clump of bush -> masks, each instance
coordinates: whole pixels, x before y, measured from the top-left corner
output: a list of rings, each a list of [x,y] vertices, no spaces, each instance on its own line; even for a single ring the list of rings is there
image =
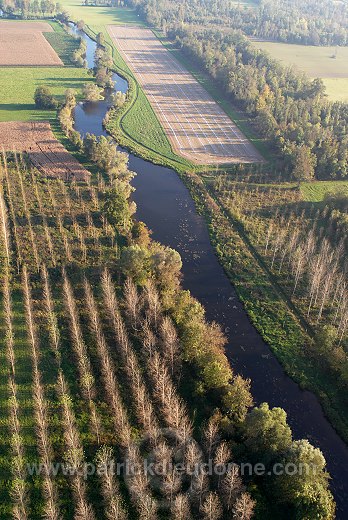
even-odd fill
[[[44,86],[38,86],[35,91],[34,98],[35,104],[37,108],[46,110],[53,109],[57,109],[58,105],[58,101],[57,100],[53,95],[48,87]]]

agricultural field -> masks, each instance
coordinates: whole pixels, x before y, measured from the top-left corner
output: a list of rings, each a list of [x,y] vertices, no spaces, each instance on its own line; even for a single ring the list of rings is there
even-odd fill
[[[63,62],[44,36],[44,32],[53,32],[53,28],[48,23],[38,22],[20,22],[0,21],[0,67],[7,66],[63,66]]]
[[[0,122],[0,137],[1,149],[6,152],[12,151],[17,152],[25,152],[28,156],[31,163],[46,176],[68,181],[72,180],[83,181],[89,181],[90,174],[64,147],[55,137],[48,122]]]
[[[92,27],[96,25],[121,24],[130,24],[141,25],[142,23],[141,19],[136,13],[134,9],[126,7],[110,7],[95,5],[97,6],[91,6],[81,5],[80,0],[62,0],[61,4],[68,10],[73,20],[78,20],[83,19],[88,26]]]
[[[63,100],[66,89],[70,88],[76,91],[77,98],[81,99],[83,85],[93,80],[86,69],[73,66],[71,59],[71,55],[77,44],[77,40],[70,36],[56,23],[48,24],[39,22],[39,26],[49,27],[53,32],[46,33],[52,45],[62,62],[69,66],[28,66],[24,67],[16,66],[0,66],[0,89],[1,93],[0,108],[0,121],[35,121],[45,120],[54,121],[56,117],[56,110],[38,110],[34,103],[34,93],[38,86],[48,86],[52,93],[59,101]],[[17,21],[11,23],[19,27],[28,22]],[[31,22],[32,26],[38,22]],[[10,22],[0,22],[5,24]]]
[[[328,47],[299,45],[273,42],[253,40],[252,41],[255,46],[269,53],[273,57],[282,62],[288,64],[293,64],[300,70],[305,71],[311,78],[322,78],[327,90],[328,97],[335,101],[348,101],[348,47]]]
[[[253,162],[262,160],[259,153],[203,88],[199,84],[164,47],[149,29],[137,28],[126,26],[110,26],[109,32],[117,48],[138,79],[165,131],[176,153],[197,164],[229,163],[238,162]]]
[[[198,463],[219,448],[226,460],[232,457],[226,443],[218,439],[218,428],[213,419],[203,436],[215,439],[209,455],[195,439],[189,408],[179,391],[182,369],[179,338],[174,322],[163,308],[157,286],[151,281],[140,288],[128,279],[120,283],[119,263],[121,251],[120,234],[125,231],[110,224],[103,211],[106,190],[110,187],[100,175],[89,184],[46,179],[38,170],[27,165],[18,154],[1,155],[0,228],[2,297],[1,302],[1,369],[3,377],[0,474],[1,484],[1,519],[29,517],[37,520],[50,512],[50,518],[118,519],[135,518],[154,520],[160,510],[176,517],[178,511],[185,511],[183,520],[190,510],[198,518],[198,511],[209,511],[210,506],[253,510],[253,503],[237,474],[233,473],[233,499],[228,495],[229,479],[219,477],[221,491],[209,492],[207,485],[216,488],[215,477],[204,478],[203,484],[199,473],[178,475],[173,482],[167,472],[158,478],[139,470],[145,462],[181,461],[190,465]],[[193,478],[192,489],[189,494],[184,490]],[[115,461],[124,469],[116,471]]]
[[[54,31],[50,32],[45,32],[44,35],[46,39],[50,44],[59,56],[63,62],[65,67],[69,67],[76,68],[76,64],[74,63],[73,58],[74,51],[78,49],[80,43],[78,38],[73,38],[71,34],[62,26],[56,22],[51,21],[50,24]]]

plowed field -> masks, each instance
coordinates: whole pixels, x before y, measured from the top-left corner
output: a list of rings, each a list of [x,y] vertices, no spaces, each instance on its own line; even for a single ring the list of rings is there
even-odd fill
[[[63,63],[55,51],[51,46],[44,36],[42,32],[53,32],[52,28],[48,23],[42,22],[12,22],[2,21],[0,24],[0,66],[63,66]]]
[[[0,145],[1,151],[8,151],[26,152],[28,155],[32,164],[48,177],[57,178],[64,180],[88,181],[90,177],[90,173],[73,157],[55,137],[51,130],[49,122],[5,122],[0,124]]]
[[[149,29],[131,26],[109,26],[109,32],[120,52],[144,90],[170,141],[175,152],[196,163],[203,164],[246,162],[255,162],[263,160],[260,154],[214,100],[196,80],[173,56],[161,43]]]

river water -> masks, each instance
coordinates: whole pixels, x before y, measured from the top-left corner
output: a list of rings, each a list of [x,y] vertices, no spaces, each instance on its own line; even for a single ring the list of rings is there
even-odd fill
[[[134,199],[137,205],[137,217],[146,223],[153,233],[153,238],[177,250],[181,255],[183,263],[183,287],[188,290],[204,305],[208,320],[215,320],[222,325],[228,338],[227,355],[235,371],[252,380],[252,392],[256,404],[266,401],[272,406],[279,406],[285,409],[288,415],[288,421],[296,439],[306,438],[323,451],[332,480],[332,488],[337,504],[337,519],[348,519],[348,448],[325,417],[319,401],[313,393],[303,390],[290,378],[286,375],[281,365],[251,323],[244,308],[213,251],[204,219],[196,211],[195,206],[189,192],[175,171],[161,166],[154,165],[130,154],[129,159],[129,168],[137,174],[132,183],[135,188]],[[75,110],[75,128],[83,134],[107,135],[101,123],[108,109],[111,91],[108,91],[104,101],[93,103],[80,103]],[[96,45],[89,37],[72,26],[73,33],[84,38],[88,49],[87,56],[88,66],[93,68],[93,58]],[[126,93],[128,82],[114,73],[115,89]]]

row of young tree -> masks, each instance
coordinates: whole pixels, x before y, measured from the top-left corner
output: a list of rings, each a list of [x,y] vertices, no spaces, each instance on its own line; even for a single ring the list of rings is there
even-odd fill
[[[210,458],[218,464],[232,464],[227,474],[207,476],[200,472],[184,474],[169,473],[154,479],[149,475],[129,475],[126,482],[133,505],[142,519],[156,519],[158,508],[163,506],[173,518],[192,518],[220,519],[224,513],[235,518],[251,518],[254,502],[244,485],[256,486],[267,509],[274,507],[284,515],[290,510],[301,516],[305,507],[308,518],[333,518],[333,504],[322,454],[305,442],[293,442],[284,412],[266,406],[252,409],[250,382],[233,373],[224,353],[224,338],[218,326],[206,322],[203,307],[179,287],[181,258],[173,251],[151,241],[148,233],[138,224],[136,233],[130,216],[130,224],[117,220],[113,224],[122,245],[119,260],[110,264],[120,283],[115,286],[114,277],[106,271],[99,280],[94,266],[93,285],[76,266],[72,268],[66,258],[66,270],[54,268],[49,273],[40,262],[41,278],[34,263],[27,276],[25,266],[21,265],[27,318],[28,344],[35,359],[42,340],[36,322],[45,308],[45,322],[56,361],[56,390],[59,400],[66,462],[78,471],[69,477],[74,508],[84,520],[94,519],[98,514],[87,484],[81,475],[86,459],[83,452],[84,442],[76,413],[76,400],[83,401],[93,442],[97,447],[106,442],[104,430],[110,423],[117,434],[115,441],[96,453],[99,465],[114,458],[114,448],[120,457],[138,467],[146,459],[157,464],[178,460],[189,466],[204,463]],[[274,477],[271,482],[252,476],[243,483],[234,463],[248,461],[266,461],[270,472],[274,462],[314,462],[317,473],[291,479]],[[104,472],[100,484],[104,508],[112,518],[124,518],[123,488],[110,472]],[[202,442],[192,426],[191,406],[197,399],[207,419],[216,410],[215,418],[202,427]],[[83,186],[67,186],[59,195],[66,208],[74,209]],[[68,356],[73,362],[78,394],[71,392],[61,357]],[[7,222],[1,229],[9,229],[13,239],[14,224],[7,207],[9,195],[7,189],[2,221]],[[29,209],[36,196],[23,181],[24,196],[20,192],[21,204]],[[122,169],[119,176],[115,170],[108,180],[117,192],[119,182],[132,176]],[[189,380],[191,385],[190,400],[182,400],[182,391]],[[90,195],[87,203],[101,207],[101,200]],[[145,441],[139,446],[134,446],[134,431]],[[42,292],[42,303],[33,302],[31,287],[35,287],[36,300]],[[53,300],[50,276],[55,276],[55,295]],[[54,208],[58,207],[55,191],[50,189]],[[69,349],[61,353],[61,336]],[[2,231],[4,245],[9,233]],[[92,138],[92,150],[99,143]],[[55,307],[64,315],[57,318]],[[31,222],[35,238],[35,223]],[[274,438],[280,435],[275,447]],[[231,454],[230,442],[235,446]],[[13,447],[20,452],[20,445]]]
[[[327,204],[318,207],[304,204],[300,199],[300,194],[290,185],[286,187],[282,184],[266,186],[260,178],[260,184],[236,180],[235,176],[223,175],[216,178],[214,185],[214,192],[223,206],[241,226],[262,259],[285,292],[314,333],[313,355],[342,388],[347,386],[348,360],[347,354],[348,300],[346,274],[347,270],[346,255],[348,244],[346,238],[346,225],[347,199],[340,195],[331,195],[327,197]]]
[[[9,206],[9,210],[13,224],[13,246],[16,250],[17,267],[24,263],[38,272],[43,262],[50,267],[55,267],[64,263],[86,265],[92,263],[98,264],[104,257],[104,262],[108,262],[106,256],[111,255],[114,261],[119,256],[118,248],[115,238],[115,229],[107,219],[106,212],[102,212],[102,208],[106,203],[105,184],[100,176],[96,185],[80,186],[73,182],[67,187],[62,181],[52,180],[48,183],[43,183],[39,173],[32,168],[28,169],[24,159],[18,159],[16,165],[3,154],[2,158],[5,165],[0,169]]]
[[[233,0],[183,0],[179,3],[166,0],[128,0],[128,4],[137,8],[141,15],[145,16],[150,24],[161,26],[165,29],[173,24],[186,24],[223,26],[240,30],[251,36],[285,42],[312,45],[347,45],[348,9],[346,2],[332,2],[328,0],[309,0],[305,2],[298,0],[258,0],[248,7]]]

